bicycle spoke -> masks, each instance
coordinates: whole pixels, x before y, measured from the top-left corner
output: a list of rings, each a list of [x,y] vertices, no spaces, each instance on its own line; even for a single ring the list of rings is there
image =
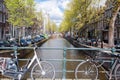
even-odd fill
[[[115,80],[120,80],[120,64],[118,64],[115,69]]]
[[[33,80],[33,77],[41,79],[45,80],[43,79],[52,79],[53,80],[55,76],[55,72],[54,68],[50,63],[43,61],[41,62],[40,63],[40,64],[42,68],[42,70],[38,70],[40,69],[40,67],[37,63],[32,69],[31,73],[31,77]],[[35,70],[37,74],[34,74],[34,70]]]
[[[90,79],[94,80],[97,79],[97,73],[98,75],[97,67],[92,63],[88,61],[86,61],[81,63],[77,66],[77,67],[75,71],[75,75],[76,79],[79,79],[77,80],[82,79]]]
[[[38,69],[37,71],[35,71],[31,74],[40,74],[41,72],[40,70],[38,73]]]

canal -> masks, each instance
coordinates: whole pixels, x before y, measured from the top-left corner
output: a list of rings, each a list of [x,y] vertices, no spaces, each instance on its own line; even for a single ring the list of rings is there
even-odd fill
[[[40,56],[42,60],[51,59],[53,59],[58,60],[56,61],[51,61],[51,62],[55,67],[56,71],[60,71],[61,72],[56,72],[56,78],[62,78],[63,63],[63,61],[58,61],[59,60],[63,59],[63,50],[52,50],[54,49],[50,50],[46,49],[48,50],[41,50],[41,48],[38,52],[40,53]],[[61,48],[62,49],[67,47],[70,48],[74,48],[74,46],[70,44],[67,40],[63,39],[64,38],[54,37],[56,38],[52,38],[42,45],[41,47],[55,48],[58,49],[56,48]],[[85,59],[86,55],[82,52],[75,50],[67,50],[66,53],[66,58],[69,59],[74,59],[72,60],[77,59]],[[74,71],[76,67],[79,62],[77,62],[77,63],[73,61],[69,61],[68,63],[67,61],[66,68],[68,70],[73,70]],[[69,71],[67,74],[67,78],[74,78],[74,72],[70,73]]]
[[[60,37],[55,37],[55,36],[53,37],[40,46],[42,48],[38,49],[37,48],[37,53],[40,59],[41,57],[41,60],[44,60],[42,61],[46,60],[53,64],[55,67],[56,72],[56,76],[54,76],[58,79],[62,79],[63,75],[62,70],[63,72],[63,60],[62,62],[63,58],[63,53],[64,51],[62,49],[67,47],[68,48],[73,48],[75,47],[71,44],[65,39]],[[67,59],[76,60],[74,59],[79,59],[83,60],[88,58],[88,57],[84,51],[72,50],[67,50],[66,53],[66,57]],[[71,71],[66,73],[66,78],[69,79],[74,79],[75,77],[75,72],[74,74],[75,69],[80,62],[81,61],[67,61],[66,64],[66,70],[69,71]],[[32,52],[29,54],[24,58],[29,58],[33,56],[33,52]],[[106,80],[103,76],[103,74],[101,78],[101,74],[99,77],[100,80]],[[51,49],[40,49],[43,48],[47,48],[45,47],[50,48],[55,48],[57,49],[52,50],[54,49],[49,50]],[[21,61],[20,64],[21,65],[25,64],[25,62]],[[62,48],[60,49],[62,50],[58,50],[57,48]],[[26,75],[26,77],[29,77],[29,75]],[[53,60],[50,59],[55,59]]]
[[[39,54],[39,57],[43,60],[55,59],[55,60],[51,61],[50,62],[55,66],[56,72],[56,78],[62,79],[61,78],[63,77],[62,73],[63,69],[63,61],[59,61],[59,60],[63,59],[63,50],[59,50],[55,49],[57,50],[53,49],[55,50],[51,49],[53,50],[46,49],[40,49],[38,50]],[[69,48],[73,48],[75,47],[66,40],[66,39],[59,37],[54,36],[41,46],[42,48],[46,47],[44,48],[48,47],[46,48],[67,48],[65,47]],[[88,58],[88,57],[84,51],[72,50],[67,50],[66,53],[66,58],[72,60],[77,60],[79,59],[84,60]],[[80,62],[81,61],[67,61],[66,64],[66,70],[69,71],[71,71],[66,73],[66,78],[69,79],[74,79],[75,77],[75,72],[74,74],[75,69]],[[100,80],[104,80],[104,76],[102,73],[99,77]],[[58,61],[54,61],[56,60]]]

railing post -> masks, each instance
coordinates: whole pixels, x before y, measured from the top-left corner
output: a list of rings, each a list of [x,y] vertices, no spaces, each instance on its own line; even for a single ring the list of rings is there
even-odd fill
[[[112,54],[114,54],[116,50],[113,46],[111,49]],[[116,59],[112,58],[111,67],[113,66],[114,62],[114,60]]]
[[[68,49],[64,48],[63,51],[64,49],[63,56],[63,71],[62,80],[66,80],[66,50]]]
[[[17,49],[18,49],[16,45],[13,49],[14,49],[14,54],[12,55],[16,58],[15,62],[18,67],[19,67],[18,58],[17,54],[18,56]],[[18,68],[17,71],[19,70]]]
[[[14,49],[14,54],[16,58],[17,55],[17,47],[16,46],[12,49]]]
[[[112,48],[111,51],[114,55],[114,53],[116,50],[113,46]]]
[[[113,69],[115,59],[113,57],[112,60],[110,67],[112,71]],[[114,54],[116,50],[113,46],[111,49],[112,54]],[[110,73],[110,77],[109,80],[113,79],[112,78],[112,73]]]

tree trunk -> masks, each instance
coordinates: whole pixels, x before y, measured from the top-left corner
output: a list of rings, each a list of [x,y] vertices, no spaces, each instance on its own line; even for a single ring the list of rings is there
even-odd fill
[[[120,9],[120,5],[115,12],[113,12],[112,18],[111,18],[109,26],[109,37],[108,42],[110,47],[113,47],[114,45],[114,32],[115,26],[114,28],[116,18],[118,13]]]

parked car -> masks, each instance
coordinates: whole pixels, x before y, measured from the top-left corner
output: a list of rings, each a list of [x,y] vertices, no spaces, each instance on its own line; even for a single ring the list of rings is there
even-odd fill
[[[44,35],[40,35],[41,39],[45,39],[45,36]]]
[[[10,45],[8,41],[0,41],[0,47],[10,47]]]
[[[23,46],[28,46],[26,39],[22,39],[24,38],[20,39],[20,45]]]
[[[37,42],[43,39],[38,35],[36,36],[35,36],[33,40],[35,42]]]
[[[120,44],[117,44],[114,46],[120,48]]]
[[[32,40],[29,38],[27,38],[26,41],[28,45],[32,43]]]
[[[35,43],[34,38],[31,38],[31,44],[34,44]]]
[[[9,42],[11,47],[18,46],[19,48],[20,45],[14,40],[10,41]]]

